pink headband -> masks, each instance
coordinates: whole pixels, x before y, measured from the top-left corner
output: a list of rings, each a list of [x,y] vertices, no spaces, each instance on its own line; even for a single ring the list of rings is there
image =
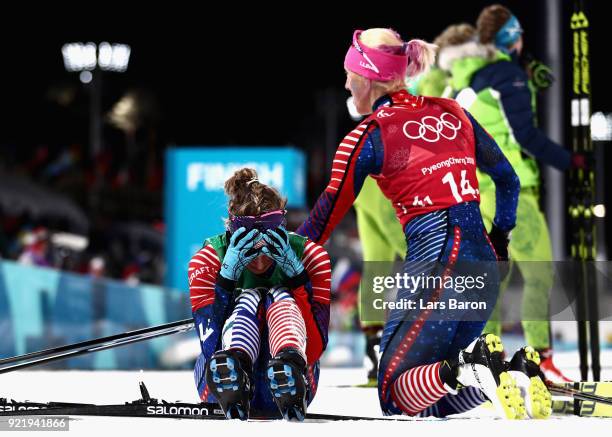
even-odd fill
[[[346,69],[369,79],[380,81],[390,81],[406,75],[408,60],[407,54],[396,55],[365,46],[364,44],[359,42],[359,38],[363,30],[356,30],[353,35],[353,41],[346,54],[344,65]]]

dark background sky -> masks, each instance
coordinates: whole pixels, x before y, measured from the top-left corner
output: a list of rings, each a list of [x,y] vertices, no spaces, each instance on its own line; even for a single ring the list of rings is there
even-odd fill
[[[341,90],[344,83],[343,58],[354,28],[393,27],[406,39],[417,37],[431,40],[447,25],[463,21],[474,22],[481,8],[492,2],[480,1],[446,2],[408,2],[334,3],[335,14],[327,11],[324,4],[292,2],[279,6],[273,3],[245,7],[236,2],[224,4],[204,2],[197,7],[164,2],[163,7],[130,10],[106,3],[82,3],[55,9],[34,7],[26,12],[4,13],[0,23],[2,58],[0,74],[0,144],[14,143],[26,146],[46,142],[87,142],[87,95],[76,73],[65,73],[60,50],[62,44],[69,41],[120,42],[131,44],[132,53],[127,74],[106,74],[104,85],[104,106],[107,110],[126,90],[136,87],[147,89],[158,99],[162,117],[158,128],[161,143],[194,144],[300,144],[317,125],[316,116],[321,113],[316,91],[331,87]],[[594,110],[610,110],[610,92],[606,75],[609,35],[604,1],[590,1]],[[527,47],[537,55],[542,55],[542,24],[546,10],[544,0],[502,2],[513,10],[524,25]],[[50,91],[67,88],[78,91],[71,104],[63,108],[49,100]],[[567,1],[568,13],[572,2]]]

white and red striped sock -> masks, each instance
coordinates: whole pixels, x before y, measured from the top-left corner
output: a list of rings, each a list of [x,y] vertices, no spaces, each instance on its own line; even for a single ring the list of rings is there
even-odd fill
[[[300,310],[292,296],[288,296],[278,301],[273,302],[268,309],[266,315],[269,331],[269,340],[270,352],[272,357],[276,356],[281,349],[288,347],[292,347],[299,351],[304,358],[306,357],[306,327]]]
[[[435,403],[448,393],[440,377],[439,371],[441,363],[434,363],[434,364],[419,366],[411,369],[401,374],[392,385],[391,390],[391,396],[396,405],[405,413],[412,416],[416,415],[426,408]]]

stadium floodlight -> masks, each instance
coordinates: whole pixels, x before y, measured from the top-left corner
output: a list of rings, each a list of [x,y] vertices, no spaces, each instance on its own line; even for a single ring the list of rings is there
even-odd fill
[[[92,42],[83,43],[78,42],[64,44],[62,51],[65,69],[70,72],[74,72],[91,71],[97,68],[104,71],[125,72],[128,67],[131,50],[130,46],[126,44],[122,44],[103,42],[98,45]]]
[[[80,81],[87,86],[90,93],[90,148],[92,156],[96,156],[103,150],[102,117],[102,84],[103,72],[125,72],[128,67],[131,50],[130,45],[105,42],[98,44],[91,42],[72,42],[62,45],[62,53],[65,69],[69,72],[78,72]]]
[[[66,70],[71,72],[89,70],[95,69],[96,65],[96,45],[93,43],[67,43],[62,48],[62,53]]]
[[[98,47],[98,66],[103,70],[108,71],[123,72],[127,70],[131,49],[129,45],[123,44],[111,44],[107,42],[102,42]]]

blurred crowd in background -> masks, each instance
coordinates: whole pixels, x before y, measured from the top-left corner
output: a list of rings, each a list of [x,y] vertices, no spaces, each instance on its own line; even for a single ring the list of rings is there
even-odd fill
[[[163,285],[165,271],[163,205],[163,167],[159,148],[153,153],[145,153],[157,148],[133,144],[136,153],[126,153],[125,143],[116,148],[109,147],[95,159],[88,159],[88,151],[80,144],[53,147],[41,144],[29,152],[16,148],[0,155],[0,175],[3,181],[0,191],[0,258],[26,264],[124,281],[132,286],[141,283]],[[361,249],[354,218],[352,213],[334,234],[329,244],[328,250],[334,261],[332,289],[335,297],[333,330],[352,330],[358,326],[357,304],[359,283],[361,276]],[[296,229],[306,217],[307,210],[289,210],[289,228]]]
[[[39,145],[30,149],[4,147],[0,159],[0,174],[3,182],[0,188],[0,257],[24,263],[125,280],[161,284],[163,277],[162,168],[160,153],[147,153],[147,149],[137,148],[133,154],[122,143],[118,148],[108,147],[94,159],[88,159],[88,152],[81,143],[59,146]]]

